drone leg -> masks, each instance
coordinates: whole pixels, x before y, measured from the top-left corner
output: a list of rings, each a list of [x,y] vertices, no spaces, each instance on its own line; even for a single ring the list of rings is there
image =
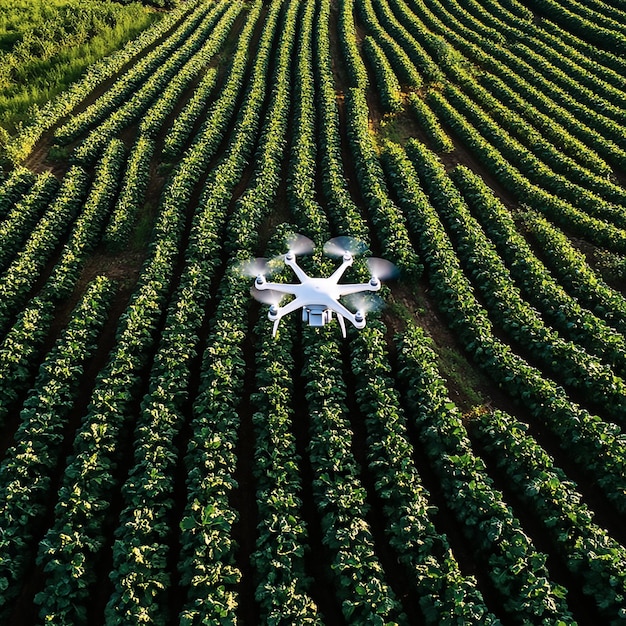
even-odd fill
[[[277,330],[280,320],[280,318],[279,318],[274,321],[272,335],[274,337],[276,336]]]
[[[342,331],[343,337],[346,338],[346,330],[345,321],[342,315],[338,314],[337,313],[337,318]]]

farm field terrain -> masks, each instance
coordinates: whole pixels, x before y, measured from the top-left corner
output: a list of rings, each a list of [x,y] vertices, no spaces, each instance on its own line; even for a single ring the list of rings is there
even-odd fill
[[[0,188],[0,622],[11,624],[436,624],[626,624],[626,188],[626,10],[618,0],[266,0],[186,0],[142,24],[139,34],[96,62],[60,94],[30,109],[29,120],[4,126]],[[383,286],[384,309],[369,312],[365,329],[307,326],[296,311],[283,319],[274,338],[266,308],[249,294],[254,279],[240,270],[251,258],[282,256],[296,232],[313,240],[316,250],[298,261],[310,275],[329,276],[340,261],[323,254],[325,241],[346,235],[360,241],[363,250],[345,276],[350,283],[369,279],[365,257],[382,257],[396,264],[400,275]],[[271,280],[290,283],[295,277],[284,267]]]

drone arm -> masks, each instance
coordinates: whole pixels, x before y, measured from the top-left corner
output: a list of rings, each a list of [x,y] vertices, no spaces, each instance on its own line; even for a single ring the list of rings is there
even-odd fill
[[[353,261],[353,257],[349,256],[347,259],[344,255],[342,264],[335,270],[328,280],[333,283],[337,283],[338,281],[344,273],[347,268],[352,265]]]
[[[289,266],[293,271],[300,282],[304,282],[309,279],[307,275],[297,263],[295,255],[290,258],[288,254],[285,258],[285,264]]]
[[[355,315],[339,302],[333,302],[332,308],[338,316],[342,316],[350,321],[353,325],[357,326],[357,323],[355,319]]]
[[[276,311],[274,312],[270,309],[268,316],[269,319],[274,322],[272,335],[275,337],[279,323],[282,317],[302,306],[301,302],[296,298],[283,307],[276,307]]]
[[[264,282],[261,284],[255,283],[255,288],[262,291],[266,289],[276,291],[287,294],[296,295],[300,286],[299,284],[279,283],[268,282]]]
[[[338,285],[339,293],[340,297],[350,294],[357,293],[365,291],[375,291],[379,290],[381,285],[379,281],[376,285],[373,285],[369,281],[368,283],[356,284],[342,284]]]
[[[270,313],[270,319],[274,320],[278,320],[284,316],[301,307],[303,303],[296,298],[288,303],[283,307],[277,307],[277,310],[275,314]]]

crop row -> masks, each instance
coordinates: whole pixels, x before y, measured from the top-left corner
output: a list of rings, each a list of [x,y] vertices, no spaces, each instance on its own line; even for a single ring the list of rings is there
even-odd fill
[[[369,320],[367,328],[351,340],[351,359],[353,372],[357,381],[357,400],[367,428],[368,460],[384,510],[389,540],[405,570],[406,575],[419,594],[419,603],[426,623],[437,624],[473,623],[478,624],[500,624],[486,607],[475,578],[462,576],[458,563],[453,557],[447,538],[438,532],[432,520],[434,509],[429,503],[429,494],[422,484],[413,459],[417,453],[409,441],[407,416],[401,405],[399,394],[395,388],[391,368],[386,355],[387,347],[381,322]],[[467,510],[471,497],[458,499]],[[516,579],[520,581],[520,572],[516,572]]]
[[[624,230],[588,214],[533,183],[523,176],[519,169],[510,162],[469,123],[465,117],[448,102],[442,94],[431,92],[427,100],[466,145],[480,160],[497,181],[508,189],[520,203],[530,203],[541,208],[548,218],[560,224],[572,232],[596,244],[618,252],[626,250],[626,234]]]
[[[34,539],[45,521],[53,475],[59,465],[68,417],[79,392],[81,379],[87,362],[94,350],[107,315],[112,292],[112,283],[104,277],[98,277],[88,287],[54,346],[44,357],[37,376],[20,413],[20,422],[14,438],[15,442],[8,450],[0,468],[0,487],[1,501],[0,516],[3,531],[0,546],[0,586],[3,590],[0,603],[0,614],[8,619],[12,600],[18,595],[35,549]]]
[[[346,110],[348,125],[348,135],[355,161],[357,176],[362,190],[369,215],[387,255],[407,277],[417,278],[421,274],[422,266],[410,242],[404,217],[390,198],[368,126],[368,110],[364,91],[351,88],[346,95]]]
[[[120,185],[120,190],[108,220],[103,237],[103,242],[110,250],[121,250],[128,243],[135,220],[143,203],[149,182],[149,174],[150,162],[155,150],[154,141],[140,134],[130,151],[123,179]]]
[[[458,51],[474,63],[478,63],[490,71],[479,74],[476,79],[491,84],[494,79],[499,79],[501,83],[559,123],[563,124],[568,131],[607,158],[622,159],[623,151],[620,146],[618,124],[601,116],[597,111],[576,102],[549,81],[534,72],[532,67],[519,59],[505,47],[482,37],[454,18],[440,5],[436,11],[430,11],[421,0],[412,0],[411,5],[414,9],[416,19],[421,19],[440,36],[450,41]]]
[[[43,174],[37,178],[29,191],[20,200],[16,201],[4,220],[0,224],[0,238],[3,243],[0,253],[0,271],[5,270],[15,256],[45,209],[51,201],[58,188],[58,183],[56,178],[50,174]]]
[[[208,14],[214,15],[215,7],[211,4],[198,3],[190,16],[185,17],[174,33],[168,34],[161,43],[117,78],[111,87],[107,91],[81,112],[71,117],[59,128],[55,132],[55,138],[59,143],[66,144],[78,138],[90,128],[101,122],[121,107],[127,107],[126,103],[133,98],[135,93],[155,72],[159,74],[159,68],[167,64],[167,60],[172,56],[181,55],[179,49],[185,46],[188,37],[198,29],[200,24],[206,20]]]
[[[141,119],[139,126],[140,132],[153,137],[158,130],[161,122],[173,108],[182,92],[195,76],[221,48],[240,9],[240,5],[236,3],[230,4],[227,8],[225,2],[218,2],[196,30],[188,37],[180,48],[167,57],[145,81],[138,85],[136,91],[127,97],[121,105],[113,111],[86,137],[75,151],[73,158],[80,163],[90,163],[106,141],[124,128]]]
[[[582,581],[583,590],[598,606],[602,615],[613,625],[620,624],[624,617],[623,601],[626,590],[626,548],[610,536],[608,532],[592,520],[593,514],[583,501],[580,493],[576,491],[576,485],[566,479],[564,472],[553,464],[552,460],[527,432],[528,426],[501,412],[494,412],[472,422],[471,427],[508,480],[508,484],[521,500],[536,516],[556,547],[558,553],[572,574]]]
[[[438,372],[435,355],[423,332],[416,328],[407,328],[400,342],[399,375],[404,384],[408,407],[420,439],[435,471],[449,507],[462,525],[464,534],[472,547],[475,558],[484,564],[489,573],[493,587],[510,619],[517,623],[555,623],[559,620],[573,620],[565,598],[566,590],[552,582],[546,564],[546,555],[537,550],[500,492],[496,490],[483,462],[474,452],[464,426],[460,412],[448,396],[445,383]]]
[[[248,59],[248,50],[253,33],[261,12],[261,3],[257,2],[251,5],[246,24],[241,33],[235,55],[223,87],[217,99],[207,112],[204,119],[192,141],[192,145],[182,158],[186,163],[192,158],[198,161],[196,167],[205,165],[208,160],[213,157],[225,133],[234,111],[237,100],[243,90],[245,70]],[[167,135],[164,146],[164,155],[169,158],[179,155],[186,139],[192,132],[194,121],[191,116],[183,116],[173,125],[176,132]],[[247,92],[253,95],[260,93],[256,86],[259,82],[262,70],[257,68]],[[267,42],[256,53],[265,60]],[[256,60],[254,67],[258,67]]]
[[[386,171],[399,197],[401,207],[406,211],[410,226],[418,241],[430,273],[431,292],[465,349],[471,354],[477,365],[485,370],[497,384],[523,405],[534,418],[547,426],[554,434],[564,450],[581,469],[594,477],[606,497],[621,511],[626,510],[624,498],[624,461],[620,443],[623,437],[618,426],[603,421],[571,402],[563,390],[539,371],[530,365],[494,336],[492,327],[483,308],[478,304],[468,279],[462,273],[458,259],[437,216],[420,187],[416,172],[402,149],[388,144],[383,155]]]
[[[195,0],[180,5],[129,42],[120,50],[93,64],[84,72],[83,76],[57,97],[33,112],[33,121],[21,129],[17,135],[5,148],[12,160],[18,163],[26,158],[42,135],[66,116],[103,82],[111,78],[125,66],[140,57],[161,38],[167,35],[186,15],[197,9],[202,0]]]
[[[116,471],[124,448],[121,444],[133,414],[134,398],[153,345],[172,277],[182,235],[184,207],[162,202],[154,229],[149,255],[142,269],[137,288],[119,322],[115,343],[106,365],[98,375],[87,410],[73,443],[73,455],[63,473],[51,524],[40,544],[37,560],[45,574],[43,590],[34,600],[40,605],[40,616],[44,621],[81,623],[85,621],[97,562],[107,538],[104,530],[113,492],[118,482]]]
[[[188,139],[197,120],[201,119],[207,107],[209,101],[214,95],[213,91],[216,85],[218,76],[218,70],[214,66],[205,71],[193,93],[189,100],[173,121],[164,141],[164,156],[169,158],[180,151]]]
[[[524,296],[561,335],[569,338],[608,363],[623,377],[626,371],[626,346],[624,337],[603,320],[581,306],[576,298],[570,296],[533,252],[528,242],[518,230],[510,213],[480,177],[464,166],[458,166],[449,174],[478,219],[486,233],[493,242]]]
[[[340,133],[340,121],[336,95],[329,40],[330,4],[328,0],[322,0],[314,36],[316,91],[318,95],[317,120],[319,156],[322,191],[329,215],[339,232],[349,233],[366,243],[369,241],[369,234],[359,209],[350,195],[343,168]]]
[[[14,168],[8,176],[0,181],[0,219],[4,220],[13,208],[16,203],[23,197],[34,182],[35,178],[32,172],[25,168],[19,166]]]
[[[413,161],[432,204],[437,210],[441,220],[451,235],[458,259],[480,294],[493,321],[509,335],[515,344],[520,345],[552,376],[563,380],[565,386],[581,390],[589,402],[601,408],[607,416],[619,422],[623,414],[626,388],[623,381],[609,367],[574,343],[566,341],[544,323],[533,308],[524,300],[493,244],[470,213],[461,195],[445,172],[443,165],[434,161],[425,151],[413,148],[414,144],[408,143],[406,152]]]
[[[211,283],[217,269],[221,243],[220,236],[226,220],[226,202],[247,158],[255,128],[242,124],[231,140],[233,148],[229,158],[224,160],[209,177],[194,216],[181,279],[170,306],[150,376],[149,392],[143,399],[140,416],[135,432],[135,462],[122,489],[125,506],[122,512],[114,546],[114,567],[110,576],[116,589],[107,607],[108,620],[121,623],[141,623],[148,619],[154,623],[168,623],[171,618],[167,605],[167,592],[170,582],[167,567],[171,531],[168,525],[173,504],[174,472],[178,454],[175,441],[182,424],[182,404],[187,397],[191,362],[195,354],[197,338],[208,301]],[[200,494],[207,498],[207,492],[190,477],[188,484],[188,506],[181,522],[182,546],[181,574],[191,587],[190,598],[206,592],[209,581],[199,582],[192,573],[199,565],[196,556],[198,531],[195,522],[194,508]],[[205,598],[207,611],[209,605],[225,619],[228,612],[219,599],[219,585]],[[240,286],[227,276],[221,295],[225,302],[241,297]],[[208,411],[219,410],[201,394],[198,403]],[[184,620],[192,620],[197,607],[183,609]],[[206,429],[212,413],[197,420]],[[240,350],[236,343],[225,343],[224,350]],[[234,317],[231,321],[234,332],[242,322]],[[230,303],[225,310],[219,308],[217,316],[228,314]],[[192,446],[200,446],[192,435]],[[197,170],[190,167],[189,172],[197,176]]]
[[[309,548],[307,524],[303,516],[301,493],[302,479],[300,472],[301,459],[298,454],[293,430],[294,424],[294,359],[293,355],[295,330],[294,319],[285,320],[278,340],[266,332],[267,319],[263,311],[257,327],[263,338],[257,352],[256,365],[256,392],[251,396],[255,412],[252,418],[255,428],[255,454],[254,475],[257,483],[256,494],[259,521],[257,525],[256,549],[251,558],[255,571],[255,597],[261,608],[261,620],[265,623],[277,623],[284,620],[293,623],[322,624],[324,620],[311,596],[311,580],[306,574],[305,555]],[[311,13],[311,4],[307,3],[306,11]]]
[[[588,263],[583,253],[575,248],[563,232],[540,215],[528,210],[523,216],[524,225],[540,247],[542,255],[557,278],[579,301],[586,304],[595,314],[604,319],[621,333],[626,335],[626,301],[623,295],[605,283]]]
[[[74,167],[66,174],[60,189],[55,198],[31,232],[20,253],[12,262],[0,277],[0,332],[5,333],[18,308],[24,304],[28,292],[61,241],[72,220],[76,215],[87,191],[88,177],[82,169]]]

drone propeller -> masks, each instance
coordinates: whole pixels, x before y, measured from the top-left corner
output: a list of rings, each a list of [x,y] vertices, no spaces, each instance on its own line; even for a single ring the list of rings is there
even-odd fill
[[[288,251],[296,255],[301,255],[310,254],[313,252],[315,245],[311,239],[301,234],[293,234],[287,238],[286,241],[288,247]]]
[[[366,244],[360,240],[354,237],[344,235],[344,236],[335,237],[331,239],[324,244],[323,251],[326,255],[333,257],[340,257],[349,252],[353,256],[354,256],[364,253],[367,249]]]
[[[253,259],[247,261],[243,261],[237,264],[236,269],[241,275],[254,277],[271,273],[270,265],[267,259],[261,257]]]
[[[382,280],[386,280],[390,278],[395,278],[399,272],[397,267],[390,261],[373,256],[365,260],[366,263],[371,275]]]
[[[379,296],[369,293],[360,293],[349,294],[343,298],[348,306],[356,311],[360,311],[365,314],[372,312],[378,311],[384,307],[384,301]]]
[[[261,290],[258,289],[253,285],[250,290],[251,295],[258,301],[267,304],[274,305],[278,305],[282,299],[285,295],[284,293],[276,290],[267,289]]]

